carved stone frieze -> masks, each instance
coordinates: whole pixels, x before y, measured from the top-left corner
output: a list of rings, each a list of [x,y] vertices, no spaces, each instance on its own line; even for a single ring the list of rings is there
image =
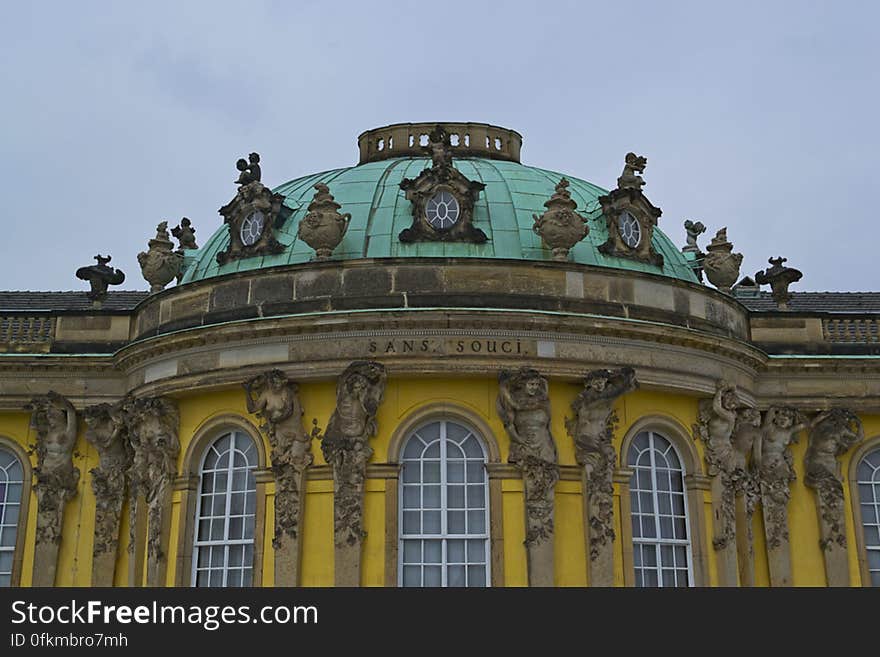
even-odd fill
[[[174,246],[168,234],[166,220],[157,225],[157,233],[155,238],[149,240],[147,251],[139,253],[137,257],[144,279],[151,285],[150,292],[155,293],[160,291],[179,274],[183,261],[183,253],[174,250]]]
[[[731,289],[739,277],[740,268],[743,258],[742,254],[732,252],[733,246],[727,239],[726,227],[719,230],[706,248],[707,253],[703,260],[703,270],[708,280],[722,293],[731,294]]]
[[[294,539],[298,536],[303,501],[302,488],[305,470],[314,462],[311,453],[311,435],[304,430],[302,422],[303,410],[299,400],[297,384],[288,380],[285,374],[279,370],[271,370],[250,379],[244,383],[248,411],[256,415],[263,423],[260,428],[268,437],[271,448],[271,464],[276,483],[275,502],[275,534],[273,545],[276,549],[280,549],[282,537],[287,535]]]
[[[550,428],[550,404],[547,381],[536,369],[522,368],[514,371],[502,370],[499,375],[499,395],[496,402],[497,410],[511,441],[508,461],[518,467],[524,480],[526,515],[526,546],[531,547],[552,539],[554,531],[554,499],[555,485],[559,477],[557,450]]]
[[[598,198],[606,223],[608,235],[607,241],[598,247],[600,252],[610,256],[628,258],[659,266],[663,265],[663,256],[655,250],[652,243],[653,231],[662,213],[660,209],[652,205],[641,191],[644,181],[636,172],[643,173],[647,159],[628,152],[622,175],[618,179],[618,188]]]
[[[300,222],[298,229],[298,237],[316,251],[316,260],[325,260],[329,259],[333,251],[341,242],[348,228],[351,217],[350,213],[340,214],[339,210],[342,206],[336,202],[329,190],[328,186],[322,183],[318,183],[313,186],[316,192],[308,208],[308,212]]]
[[[844,490],[839,458],[851,448],[864,439],[864,432],[861,421],[856,414],[848,409],[834,408],[828,411],[821,412],[810,422],[809,442],[805,457],[805,474],[804,483],[816,492],[822,532],[820,544],[824,551],[829,551],[835,546],[846,548],[844,509]]]
[[[577,205],[567,188],[570,184],[567,179],[562,178],[555,188],[555,193],[543,204],[547,209],[541,216],[533,215],[534,222],[533,231],[540,236],[546,245],[551,249],[554,260],[563,261],[567,260],[571,248],[589,234],[587,219],[576,212]]]
[[[234,198],[219,210],[229,231],[229,244],[227,250],[217,253],[217,260],[220,265],[233,260],[261,255],[277,254],[284,250],[284,246],[278,242],[275,236],[276,223],[283,221],[290,212],[283,206],[284,196],[273,192],[261,183],[261,173],[258,154],[252,152],[250,164],[241,158],[236,165],[241,174],[236,182],[240,186]]]
[[[588,373],[583,382],[583,389],[571,404],[574,418],[566,418],[565,424],[567,431],[575,443],[577,461],[585,470],[585,479],[589,501],[588,521],[590,526],[589,539],[590,558],[593,562],[598,559],[601,552],[615,540],[613,525],[613,476],[616,465],[616,451],[612,444],[613,432],[617,419],[612,406],[620,396],[636,389],[638,385],[633,368],[622,368],[617,370],[593,370]]]
[[[377,433],[376,413],[383,397],[387,378],[385,367],[380,363],[372,361],[357,361],[349,365],[339,378],[337,385],[337,403],[321,441],[321,447],[325,460],[332,467],[334,480],[334,508],[335,544],[337,548],[358,546],[366,535],[363,529],[363,500],[366,465],[373,452],[367,441]]]
[[[438,125],[429,135],[429,143],[424,149],[431,154],[432,166],[423,170],[416,179],[403,178],[400,187],[412,205],[413,224],[399,233],[400,242],[439,241],[470,242],[480,244],[487,241],[487,237],[483,231],[473,225],[474,204],[485,186],[482,182],[469,180],[452,165],[453,147],[450,142],[450,138],[443,126]]]
[[[91,469],[92,485],[96,500],[96,516],[93,553],[96,556],[109,553],[115,556],[117,550],[120,515],[126,492],[126,474],[131,464],[131,449],[128,438],[122,403],[112,404],[103,403],[85,408],[83,414],[86,426],[85,437],[95,448],[99,456],[99,466]]]
[[[58,546],[61,542],[63,513],[65,504],[76,495],[80,472],[73,464],[72,456],[77,435],[77,413],[69,400],[51,390],[47,395],[35,398],[25,407],[32,412],[30,426],[36,433],[37,467],[33,470],[36,478],[35,488],[38,502],[36,536],[37,546],[42,544]],[[54,560],[52,564],[39,564],[55,570]]]

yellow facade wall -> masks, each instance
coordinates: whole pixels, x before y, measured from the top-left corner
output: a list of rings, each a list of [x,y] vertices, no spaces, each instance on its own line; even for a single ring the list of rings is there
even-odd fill
[[[510,443],[494,408],[499,386],[494,376],[471,378],[399,378],[390,377],[377,417],[379,433],[371,442],[374,452],[372,463],[395,462],[396,455],[390,453],[394,431],[413,414],[443,403],[481,421],[492,433],[487,437],[505,464]],[[95,506],[89,470],[98,464],[97,454],[84,438],[82,422],[73,459],[81,474],[77,495],[66,507],[57,581],[61,586],[86,586],[90,585]],[[794,483],[789,507],[794,585],[799,586],[824,586],[825,580],[814,494],[803,485],[803,459],[807,441],[804,433],[792,448],[798,480]],[[306,586],[333,586],[333,488],[331,479],[315,479],[308,481],[303,525],[302,584]],[[556,489],[556,584],[560,586],[584,586],[588,584],[580,481],[560,481]],[[638,389],[617,401],[618,424],[613,438],[619,455],[624,437],[635,422],[648,415],[671,419],[688,432],[696,421],[697,399],[691,396]],[[192,439],[207,422],[223,415],[237,415],[258,426],[259,420],[247,413],[244,392],[238,387],[179,395],[181,449],[178,466],[181,471]],[[513,478],[501,481],[501,507],[489,511],[501,515],[503,530],[503,578],[506,586],[524,586],[528,584],[521,480]],[[364,522],[367,533],[363,551],[362,585],[382,586],[386,578],[386,480],[369,478],[366,489]],[[564,427],[565,417],[573,414],[569,406],[581,388],[573,383],[551,381],[552,431],[562,466],[576,466],[574,446]],[[304,424],[310,430],[313,418],[325,428],[336,403],[335,381],[300,384],[299,395],[305,411]],[[25,412],[0,413],[0,434],[26,448],[35,440]],[[274,584],[272,546],[274,485],[267,483],[267,492],[262,579],[265,586]],[[182,492],[173,493],[172,522],[166,583],[175,583],[178,535],[183,523]],[[756,584],[768,585],[769,577],[763,537],[763,521],[759,510],[753,520]],[[32,492],[26,530],[26,541],[21,584],[31,584],[37,503]],[[709,585],[717,585],[710,495],[703,492],[704,523]],[[128,505],[123,511],[115,584],[127,584]],[[615,544],[615,584],[623,585],[623,549],[620,539]],[[880,435],[880,416],[863,417],[867,437]],[[622,524],[630,519],[620,517],[620,485],[615,485],[616,532],[619,538]],[[852,585],[861,585],[855,548],[849,552]],[[856,546],[852,514],[847,506],[847,536],[850,546]],[[325,465],[318,440],[312,444],[315,465]],[[842,460],[844,479],[850,466],[848,453]],[[694,445],[702,468],[703,445]],[[262,447],[267,458],[270,449],[264,437]],[[846,503],[852,503],[846,486]]]

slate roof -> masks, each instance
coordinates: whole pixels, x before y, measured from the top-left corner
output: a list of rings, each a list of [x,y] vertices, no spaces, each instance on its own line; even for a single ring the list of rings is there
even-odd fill
[[[880,292],[791,292],[791,299],[788,304],[789,308],[787,312],[816,313],[851,314],[880,314]],[[762,312],[770,312],[779,310],[769,291],[761,291],[758,296],[737,295],[737,299],[751,311]]]
[[[75,291],[0,291],[0,313],[9,312],[68,311],[94,311],[92,302],[87,296],[87,292],[83,290]],[[124,311],[132,309],[150,294],[146,291],[109,291],[107,298],[102,303],[101,310],[108,311]]]

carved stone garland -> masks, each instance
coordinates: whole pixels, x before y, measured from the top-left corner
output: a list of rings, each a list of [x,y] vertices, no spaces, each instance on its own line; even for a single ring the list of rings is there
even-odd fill
[[[303,429],[302,420],[303,410],[299,400],[297,384],[288,380],[285,374],[279,370],[271,370],[246,381],[243,385],[246,392],[247,408],[263,422],[260,428],[268,437],[271,448],[271,466],[275,481],[275,530],[273,544],[275,551],[275,586],[297,586],[299,581],[302,534],[301,530],[304,508],[304,494],[307,468],[312,464],[311,445],[312,436]]]
[[[617,370],[595,370],[587,373],[583,383],[584,388],[571,404],[575,417],[565,421],[566,428],[575,443],[577,461],[583,468],[583,488],[586,540],[589,557],[588,568],[590,586],[613,586],[614,579],[613,556],[613,542],[615,538],[613,515],[613,476],[617,461],[616,452],[612,444],[613,433],[617,420],[613,405],[620,396],[638,388],[633,368],[622,368]]]
[[[179,413],[175,402],[168,398],[159,397],[128,400],[124,403],[126,424],[133,453],[129,474],[131,524],[129,585],[141,586],[143,571],[143,564],[140,551],[146,540],[146,586],[164,586],[167,563],[167,547],[170,528],[172,483],[177,473],[177,460],[180,448],[178,436]]]
[[[113,586],[118,546],[121,511],[126,492],[126,474],[131,464],[131,448],[128,440],[122,403],[112,404],[103,403],[85,408],[83,413],[86,425],[85,437],[97,450],[100,461],[99,466],[91,470],[93,489],[96,501],[96,513],[93,550],[92,586]]]
[[[445,129],[439,125],[429,134],[429,144],[424,149],[432,154],[432,166],[423,170],[416,179],[402,179],[400,186],[412,204],[413,224],[399,233],[399,240],[406,243],[424,241],[446,241],[469,242],[480,244],[487,241],[487,237],[483,231],[473,225],[473,209],[479,194],[486,186],[481,182],[469,180],[452,165],[453,146]],[[436,215],[434,225],[428,218],[429,204],[433,207]]]
[[[653,231],[662,213],[660,209],[651,204],[641,190],[645,180],[635,174],[644,172],[647,159],[628,152],[622,175],[618,179],[618,188],[598,198],[606,223],[608,240],[597,248],[605,255],[632,259],[662,267],[664,262],[663,256],[654,249],[652,243]],[[638,239],[636,242],[631,221],[636,221],[638,228]]]
[[[381,363],[370,361],[355,361],[343,372],[337,383],[337,403],[321,442],[322,454],[333,470],[334,491],[335,586],[355,587],[360,585],[361,546],[366,533],[363,529],[364,486],[367,463],[373,452],[367,441],[377,433],[376,413],[384,395],[387,376],[385,368]]]
[[[847,409],[835,408],[818,414],[811,422],[808,447],[805,457],[805,484],[815,490],[821,537],[820,544],[823,551],[828,586],[850,586],[850,581],[846,545],[844,510],[844,492],[839,457],[865,438],[862,423],[856,414]]]
[[[529,586],[554,586],[554,513],[555,485],[559,478],[558,459],[555,443],[550,430],[550,405],[547,380],[534,369],[522,368],[516,371],[502,370],[499,375],[499,395],[495,406],[511,441],[508,461],[517,466],[523,476],[526,514],[526,531],[525,544],[527,549]]]
[[[65,504],[76,495],[80,472],[73,464],[72,457],[77,435],[77,414],[71,402],[51,390],[47,395],[33,399],[25,408],[32,411],[31,426],[37,433],[35,449],[38,463],[34,471],[36,478],[35,488],[38,503],[37,514],[36,537],[32,586],[54,586],[58,554],[62,538],[63,513]]]

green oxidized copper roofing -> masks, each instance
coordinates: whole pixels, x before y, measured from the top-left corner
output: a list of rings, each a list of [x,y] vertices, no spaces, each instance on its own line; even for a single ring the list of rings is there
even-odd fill
[[[468,257],[550,261],[551,253],[533,231],[533,214],[541,214],[556,185],[564,175],[571,183],[569,190],[582,215],[589,217],[589,235],[571,250],[569,261],[590,265],[654,273],[693,282],[697,280],[685,257],[659,229],[654,231],[653,246],[664,258],[663,268],[632,260],[604,255],[597,248],[607,240],[607,231],[596,199],[607,191],[572,176],[511,162],[474,158],[455,159],[454,165],[467,177],[486,184],[475,205],[474,224],[485,232],[490,240],[484,244],[429,242],[406,244],[398,241],[398,233],[412,224],[411,207],[399,185],[403,178],[414,178],[432,162],[425,158],[395,158],[309,175],[278,186],[274,191],[286,196],[285,205],[294,210],[276,234],[277,240],[287,247],[283,253],[238,260],[219,266],[215,255],[228,247],[228,230],[222,225],[196,254],[181,283],[237,272],[307,262],[314,258],[314,250],[296,237],[298,227],[315,192],[313,185],[319,182],[327,184],[343,211],[352,214],[349,228],[342,242],[333,252],[332,260],[397,257]]]

